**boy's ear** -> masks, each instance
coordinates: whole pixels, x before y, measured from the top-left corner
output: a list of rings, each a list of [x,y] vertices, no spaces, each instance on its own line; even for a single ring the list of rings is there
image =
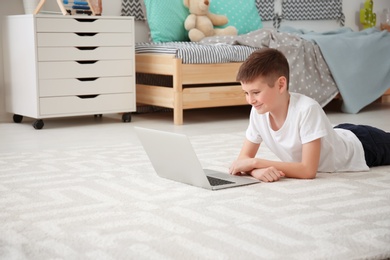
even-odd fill
[[[288,89],[287,88],[287,81],[286,77],[282,76],[278,78],[278,87],[280,91]]]

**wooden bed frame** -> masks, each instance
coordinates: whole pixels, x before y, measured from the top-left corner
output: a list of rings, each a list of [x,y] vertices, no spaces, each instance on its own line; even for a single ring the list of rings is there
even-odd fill
[[[200,64],[182,64],[181,60],[170,54],[136,54],[136,72],[161,75],[169,75],[173,77],[173,87],[167,87],[139,84],[136,85],[136,99],[138,104],[143,104],[164,107],[173,109],[174,117],[174,124],[178,125],[183,124],[183,111],[187,109],[243,105],[247,104],[242,90],[240,85],[235,79],[237,73],[239,68],[242,63]]]
[[[172,76],[173,83],[173,87],[139,84],[136,85],[136,99],[138,104],[142,104],[169,108],[173,108],[174,120],[174,124],[179,125],[183,124],[183,114],[184,110],[189,109],[215,107],[246,105],[247,103],[240,84],[235,79],[239,68],[242,63],[201,64],[182,64],[181,59],[175,58],[174,54],[136,54],[136,73],[142,73]],[[384,95],[390,95],[390,88]]]

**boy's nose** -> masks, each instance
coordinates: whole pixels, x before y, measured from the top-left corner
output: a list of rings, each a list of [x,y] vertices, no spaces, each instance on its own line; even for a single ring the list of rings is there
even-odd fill
[[[249,95],[248,97],[247,95],[247,102],[250,104],[254,104],[256,101],[254,97],[253,99],[253,97]]]

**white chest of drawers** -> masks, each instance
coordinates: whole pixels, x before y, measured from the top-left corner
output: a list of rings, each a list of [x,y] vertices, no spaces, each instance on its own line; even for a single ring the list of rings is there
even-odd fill
[[[14,122],[21,122],[24,116],[38,119],[32,125],[37,129],[43,128],[43,118],[85,115],[98,115],[112,113],[124,113],[122,119],[127,122],[131,120],[130,112],[136,111],[135,94],[134,45],[134,21],[132,17],[86,16],[35,15],[19,15],[4,17],[3,28],[4,73],[6,96],[6,111],[14,114]]]

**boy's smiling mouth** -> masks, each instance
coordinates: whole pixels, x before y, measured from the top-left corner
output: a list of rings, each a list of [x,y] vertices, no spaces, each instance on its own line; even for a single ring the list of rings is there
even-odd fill
[[[264,104],[257,104],[252,106],[257,110],[261,109],[263,105]]]

